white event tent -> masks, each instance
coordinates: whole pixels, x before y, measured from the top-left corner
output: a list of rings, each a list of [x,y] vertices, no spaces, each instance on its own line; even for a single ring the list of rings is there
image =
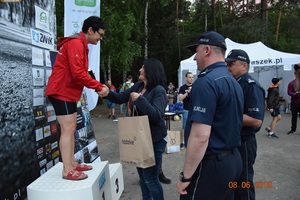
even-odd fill
[[[287,87],[289,82],[294,79],[293,68],[293,64],[300,63],[300,54],[296,54],[281,52],[270,48],[266,46],[261,42],[257,42],[248,44],[237,43],[227,38],[225,40],[227,46],[227,50],[225,56],[233,49],[241,49],[247,52],[249,56],[250,60],[250,67],[249,72],[253,78],[259,81],[262,86],[265,90],[267,92],[268,87],[272,84],[271,79],[276,76],[277,77],[283,77],[282,83],[280,87],[280,94],[289,104],[290,98],[287,94]],[[196,61],[193,61],[195,54],[187,59],[181,61],[178,71],[178,87],[185,83],[185,74],[189,71],[193,73],[196,81],[197,73],[197,68]]]

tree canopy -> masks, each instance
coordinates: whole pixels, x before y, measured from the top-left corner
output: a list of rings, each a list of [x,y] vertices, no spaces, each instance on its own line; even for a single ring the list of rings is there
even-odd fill
[[[196,0],[192,5],[190,1],[184,0],[142,0],[138,1],[132,0],[101,0],[101,16],[107,24],[107,28],[104,39],[101,44],[101,60],[105,73],[111,71],[111,78],[115,85],[124,81],[124,74],[129,73],[136,75],[145,57],[155,57],[161,60],[164,65],[168,81],[177,82],[177,71],[181,60],[191,56],[193,54],[185,48],[186,46],[195,42],[200,34],[206,31],[213,30],[218,32],[234,41],[241,43],[249,43],[261,41],[266,45],[277,50],[293,53],[300,53],[300,24],[295,22],[300,21],[300,2],[297,0],[262,0],[258,3],[254,0]],[[57,10],[57,29],[59,33],[63,29],[63,15],[62,6],[56,6]],[[56,5],[62,5],[61,1],[56,0]]]

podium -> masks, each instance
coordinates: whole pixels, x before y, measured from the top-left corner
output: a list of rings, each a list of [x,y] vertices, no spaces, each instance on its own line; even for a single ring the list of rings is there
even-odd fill
[[[88,176],[88,178],[83,180],[78,181],[74,181],[62,179],[62,174],[63,164],[60,162],[54,166],[48,171],[29,185],[27,186],[27,190],[28,200],[64,200],[68,199],[77,200],[87,199],[92,200],[104,200],[113,199],[111,190],[110,175],[108,161],[104,161],[102,162],[92,163],[89,165],[93,166],[93,169],[85,172]]]
[[[124,189],[124,183],[122,165],[119,163],[115,163],[113,164],[109,164],[110,178],[110,188],[112,200],[116,200],[120,199],[122,193]]]

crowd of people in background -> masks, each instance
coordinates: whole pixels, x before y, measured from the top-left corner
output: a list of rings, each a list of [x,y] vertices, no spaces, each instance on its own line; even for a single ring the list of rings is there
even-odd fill
[[[279,138],[276,134],[276,125],[281,118],[279,88],[282,78],[276,76],[271,80],[272,84],[267,91],[267,98],[264,90],[260,84],[248,74],[250,61],[248,53],[240,49],[232,49],[225,59],[225,53],[227,49],[224,37],[215,31],[209,31],[202,34],[196,42],[187,48],[196,53],[194,58],[196,62],[199,73],[195,82],[193,73],[189,72],[185,74],[186,83],[179,88],[178,95],[178,101],[183,102],[181,138],[180,149],[186,149],[185,159],[178,162],[183,163],[183,168],[176,185],[181,200],[204,199],[214,200],[225,199],[255,199],[255,193],[253,181],[254,173],[253,167],[256,158],[257,150],[256,134],[261,128],[266,107],[273,118],[269,126],[265,128],[269,138]],[[143,115],[148,115],[155,156],[156,165],[146,168],[137,167],[143,199],[164,200],[163,189],[160,182],[167,183],[172,182],[164,176],[162,180],[162,156],[168,140],[164,114],[168,101],[168,95],[177,95],[177,89],[172,82],[167,83],[163,64],[155,58],[146,59],[139,71],[138,81],[134,83],[131,75],[127,75],[125,83],[119,85],[118,92],[110,79],[104,86],[88,73],[88,44],[96,44],[103,39],[105,28],[104,22],[98,17],[88,17],[83,24],[82,31],[75,36],[64,38],[58,46],[59,52],[46,88],[46,93],[55,110],[56,115],[61,128],[61,135],[59,144],[63,165],[62,178],[69,180],[81,180],[89,177],[82,171],[93,170],[89,165],[77,163],[74,159],[74,136],[77,112],[76,103],[79,99],[84,86],[94,89],[100,97],[105,99],[108,110],[108,118],[116,119],[115,103],[120,104],[120,113],[126,116]],[[300,65],[295,63],[294,68],[295,79],[288,84],[288,93],[291,97],[291,130],[286,134],[290,135],[296,133],[297,119],[300,113]],[[249,183],[249,187],[228,187],[229,183],[235,183],[240,186],[244,183]],[[73,55],[81,54],[80,59]],[[71,79],[71,84],[66,81]],[[83,67],[80,63],[86,63]]]

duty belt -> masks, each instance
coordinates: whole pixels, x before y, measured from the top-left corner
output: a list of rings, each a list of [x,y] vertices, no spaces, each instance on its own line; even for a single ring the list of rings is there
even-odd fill
[[[234,152],[235,149],[229,149],[231,150],[226,150],[218,154],[208,154],[204,155],[203,160],[208,160],[219,159],[229,154]]]

